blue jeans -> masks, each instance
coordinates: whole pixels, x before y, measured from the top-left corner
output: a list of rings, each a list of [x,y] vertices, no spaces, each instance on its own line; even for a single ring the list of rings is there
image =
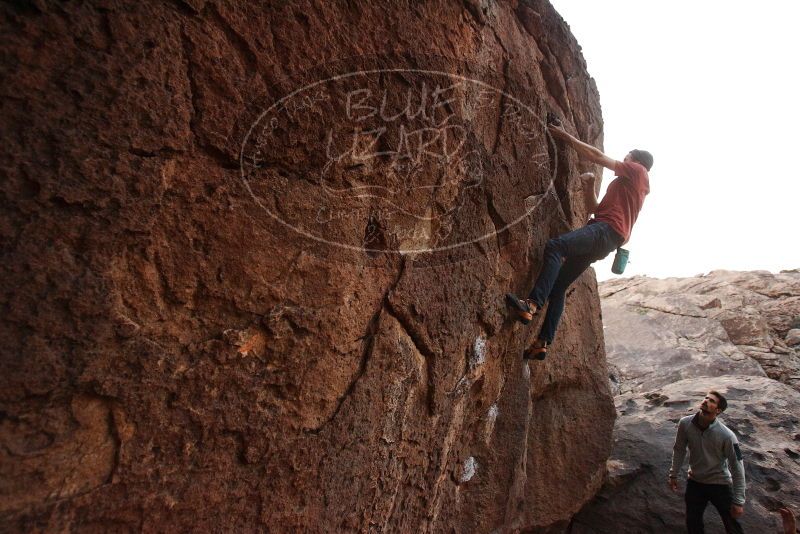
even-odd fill
[[[538,337],[549,344],[553,341],[557,327],[563,312],[567,288],[593,262],[604,258],[623,243],[624,239],[605,222],[596,222],[549,240],[545,245],[543,266],[535,285],[528,298],[534,301],[540,310],[549,299],[549,304],[542,327]]]

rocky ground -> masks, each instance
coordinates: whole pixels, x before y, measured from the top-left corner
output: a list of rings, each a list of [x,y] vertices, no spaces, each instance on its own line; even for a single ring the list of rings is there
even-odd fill
[[[800,270],[779,273],[715,271],[702,277],[660,280],[641,277],[608,281],[601,285],[606,341],[618,416],[614,432],[614,447],[609,463],[609,478],[596,499],[577,515],[569,532],[583,533],[650,532],[683,532],[683,497],[671,493],[665,485],[677,419],[694,412],[705,390],[718,389],[729,398],[730,407],[721,418],[738,435],[744,452],[747,481],[747,511],[742,521],[746,531],[779,532],[779,518],[774,510],[788,504],[797,514],[800,503],[800,343]],[[707,532],[722,532],[721,523],[710,508],[706,516]]]

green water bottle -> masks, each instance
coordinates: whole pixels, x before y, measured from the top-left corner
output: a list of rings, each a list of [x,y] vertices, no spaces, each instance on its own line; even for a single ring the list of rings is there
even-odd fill
[[[623,273],[628,262],[629,254],[629,250],[622,248],[618,248],[616,253],[614,259],[612,267],[612,273],[619,275],[623,274]]]

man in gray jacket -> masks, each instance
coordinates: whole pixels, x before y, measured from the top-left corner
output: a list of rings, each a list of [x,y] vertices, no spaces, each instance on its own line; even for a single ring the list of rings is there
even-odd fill
[[[678,476],[684,461],[687,445],[690,451],[688,478],[685,496],[686,508],[686,523],[689,534],[700,534],[704,533],[703,514],[709,501],[718,510],[728,534],[738,534],[744,532],[737,519],[742,516],[745,499],[745,476],[742,456],[737,437],[716,417],[727,408],[727,399],[717,391],[709,391],[700,404],[698,413],[683,418],[679,421],[669,476],[669,486],[674,492],[678,491]]]

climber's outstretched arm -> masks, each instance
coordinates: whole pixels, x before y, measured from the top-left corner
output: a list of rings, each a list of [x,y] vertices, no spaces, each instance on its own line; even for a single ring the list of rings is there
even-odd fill
[[[614,171],[616,161],[606,155],[598,149],[577,139],[558,126],[551,125],[547,128],[551,134],[558,139],[563,140],[577,152],[579,157]]]

